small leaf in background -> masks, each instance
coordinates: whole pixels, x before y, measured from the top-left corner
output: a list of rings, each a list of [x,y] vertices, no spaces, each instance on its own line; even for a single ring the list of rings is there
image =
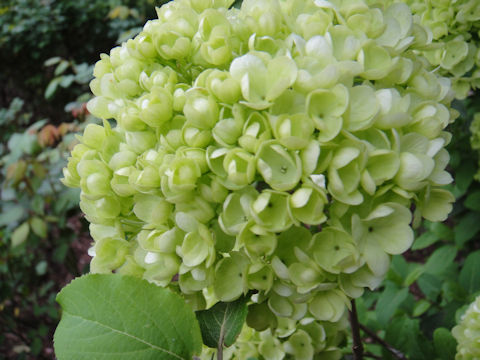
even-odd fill
[[[379,299],[376,306],[376,311],[378,322],[384,327],[399,307],[408,296],[409,292],[408,288],[403,288],[401,289],[391,282],[386,282],[386,287]]]
[[[69,66],[70,65],[68,61],[64,60],[61,60],[59,64],[56,68],[53,75],[58,76],[64,73],[65,71]]]
[[[67,243],[63,243],[58,246],[55,249],[52,256],[53,260],[58,263],[61,263],[65,260],[68,250],[69,247]]]
[[[59,84],[61,80],[61,78],[54,78],[48,85],[45,91],[44,96],[47,100],[51,98],[53,98],[52,97],[56,91]]]
[[[418,250],[423,249],[433,244],[439,240],[439,238],[435,233],[428,231],[427,231],[415,239],[415,240],[411,249],[414,250]]]
[[[44,65],[48,67],[48,66],[52,66],[56,64],[62,60],[61,57],[54,57],[47,59],[44,63]]]
[[[455,184],[453,192],[454,196],[457,198],[461,196],[465,193],[472,182],[473,181],[473,177],[477,170],[477,166],[473,163],[467,159],[463,159],[460,167],[456,170],[455,175]]]
[[[460,222],[456,225],[454,229],[455,235],[455,243],[460,247],[464,245],[467,241],[471,239],[480,231],[480,227],[479,214],[471,212],[461,218]]]
[[[449,270],[448,267],[453,264],[455,258],[457,253],[457,249],[452,245],[447,245],[449,246],[444,246],[436,250],[428,259],[425,265],[425,272],[431,274],[436,275],[440,275],[444,274]]]
[[[405,315],[404,316],[397,318],[388,325],[385,336],[385,339],[390,345],[408,355],[408,359],[413,360],[418,360],[433,359],[433,348],[429,341],[425,338],[420,330],[419,319],[411,319]]]
[[[415,303],[412,314],[413,317],[417,317],[422,315],[423,314],[429,309],[431,305],[428,301],[424,299],[421,299]]]
[[[441,291],[442,282],[443,281],[436,276],[427,273],[423,273],[419,278],[417,282],[418,285],[423,294],[431,301],[437,301],[437,298]]]
[[[55,351],[58,360],[92,359],[92,353],[97,359],[112,360],[132,358],[136,360],[153,359],[181,359],[190,360],[201,351],[201,333],[194,313],[181,297],[165,289],[138,278],[113,274],[91,274],[75,279],[58,294],[57,299],[63,310],[61,319],[54,336]]]
[[[455,358],[456,350],[456,341],[449,330],[445,328],[437,328],[433,334],[434,345],[437,356],[442,360],[451,360]]]
[[[219,302],[211,308],[207,310],[197,311],[196,314],[201,330],[204,344],[212,348],[219,348],[219,346],[224,346],[228,347],[234,343],[242,328],[247,316],[247,308],[245,298],[241,298],[233,302]]]
[[[480,250],[478,250],[470,254],[469,254],[464,263],[461,271],[459,277],[459,282],[462,287],[470,293],[474,293],[480,290]]]
[[[68,88],[73,82],[75,80],[75,76],[71,74],[69,75],[67,75],[61,76],[61,79],[59,85],[64,88]]]
[[[48,265],[46,261],[42,260],[35,266],[35,270],[37,274],[37,275],[41,276],[45,274],[47,271],[47,269]]]
[[[429,222],[428,225],[428,229],[433,233],[440,239],[449,241],[454,239],[454,233],[452,229],[448,226],[442,223],[438,222],[433,223]]]
[[[468,208],[475,211],[479,211],[480,213],[480,191],[476,191],[468,195],[464,202],[464,205]]]
[[[37,214],[42,215],[44,215],[45,211],[45,198],[42,196],[38,195],[34,195],[34,196],[30,204],[31,209]]]
[[[11,238],[11,244],[12,248],[14,248],[24,243],[27,239],[30,230],[28,222],[25,222],[22,224],[13,231]]]
[[[30,222],[31,227],[33,232],[38,236],[41,238],[45,238],[47,234],[47,227],[46,222],[42,219],[38,217],[33,217]]]
[[[18,221],[22,218],[25,213],[25,212],[24,208],[20,205],[14,205],[16,206],[9,207],[3,211],[0,215],[0,227],[2,227]]]
[[[405,286],[409,286],[413,284],[425,271],[425,270],[424,266],[420,265],[418,265],[405,277],[404,284]]]
[[[465,290],[458,282],[458,277],[455,277],[455,280],[451,280],[445,281],[442,285],[442,295],[443,299],[447,302],[452,302],[456,301],[463,302],[467,300],[468,295]]]
[[[58,128],[51,124],[48,124],[45,126],[39,131],[38,136],[38,140],[39,144],[43,147],[49,146],[53,146],[60,138],[61,136],[59,132]]]

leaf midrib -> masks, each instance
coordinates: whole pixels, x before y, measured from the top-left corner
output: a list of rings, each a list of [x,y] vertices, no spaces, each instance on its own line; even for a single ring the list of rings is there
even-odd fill
[[[126,332],[118,329],[116,329],[107,325],[91,319],[88,319],[78,315],[76,315],[66,312],[69,316],[80,319],[84,321],[90,322],[100,326],[108,329],[113,332],[117,333],[130,338],[134,340],[144,344],[152,348],[152,349],[160,351],[168,354],[176,358],[177,359],[185,360],[185,358],[181,357],[177,354],[173,353],[170,351],[148,342],[144,340]]]
[[[223,319],[221,324],[220,333],[219,346],[223,347],[224,339],[224,335],[226,319],[228,311],[228,309],[230,305],[230,303],[227,303],[224,314]]]

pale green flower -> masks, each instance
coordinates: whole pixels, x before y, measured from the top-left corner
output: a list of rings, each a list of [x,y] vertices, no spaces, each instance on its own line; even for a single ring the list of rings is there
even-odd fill
[[[456,115],[450,108],[454,89],[467,93],[479,78],[480,53],[467,34],[477,28],[478,15],[470,0],[460,0],[450,7],[441,2],[436,10],[417,0],[406,0],[413,10],[400,1],[245,0],[239,9],[231,7],[233,0],[174,0],[157,9],[158,19],[149,21],[136,37],[104,54],[95,67],[91,89],[95,96],[87,105],[90,112],[104,120],[103,125],[88,124],[64,171],[64,183],[81,189],[80,206],[92,228],[92,272],[116,272],[138,276],[182,294],[195,310],[210,307],[219,301],[233,301],[245,295],[251,310],[246,323],[262,333],[246,327],[236,344],[224,351],[225,359],[265,358],[340,359],[347,304],[365,290],[378,287],[390,265],[390,255],[406,252],[413,240],[412,227],[423,217],[432,221],[443,221],[452,207],[453,196],[441,187],[453,181],[446,168],[450,157],[445,149],[451,137],[444,130]],[[453,81],[440,75],[453,74]],[[412,225],[412,208],[416,216]]]
[[[456,360],[472,360],[478,358],[480,355],[480,344],[478,341],[480,334],[480,297],[477,297],[474,302],[472,302],[466,311],[462,316],[459,324],[452,329],[452,334],[457,341],[457,353],[455,357]]]

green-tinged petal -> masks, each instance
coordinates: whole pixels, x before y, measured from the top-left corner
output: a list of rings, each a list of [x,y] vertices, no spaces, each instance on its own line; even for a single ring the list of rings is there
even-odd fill
[[[339,290],[334,289],[329,291],[318,292],[309,303],[309,310],[312,315],[318,320],[334,322],[338,321],[343,315],[346,309],[346,305],[348,301],[347,297]]]
[[[379,112],[379,105],[373,88],[365,85],[361,85],[359,86],[355,86],[349,90],[349,106],[345,115],[348,130],[353,131],[362,130],[369,127],[372,123],[376,114]]]
[[[185,236],[180,250],[183,261],[184,264],[190,267],[196,266],[200,264],[205,260],[206,260],[211,250],[214,246],[212,233],[205,226],[200,226],[197,231],[187,233]]]
[[[318,187],[303,186],[290,195],[289,202],[289,207],[292,217],[298,221],[310,225],[317,225],[327,220],[323,210],[324,206],[327,202],[327,198],[325,192]]]
[[[317,264],[326,271],[337,274],[341,272],[347,272],[349,273],[355,271],[361,264],[355,243],[350,235],[345,231],[338,229],[329,227],[314,235],[311,251],[313,252],[313,256]]]
[[[312,237],[311,233],[304,227],[291,226],[288,230],[281,233],[278,237],[278,242],[277,249],[275,253],[280,261],[287,265],[291,264],[294,262],[298,261],[295,255],[295,246],[304,251],[308,251]]]
[[[258,226],[252,220],[249,223],[245,225],[241,231],[238,236],[238,242],[244,246],[246,251],[248,255],[252,258],[260,257],[272,254],[276,248],[277,244],[277,237],[273,232],[267,231],[263,228]]]
[[[284,346],[287,353],[292,355],[295,359],[302,360],[307,360],[312,359],[314,354],[314,350],[312,345],[312,341],[309,335],[305,331],[301,330],[297,330],[293,335],[291,335],[287,342],[285,342]]]
[[[271,140],[263,143],[256,155],[257,163],[257,168],[265,181],[274,189],[280,191],[286,191],[295,187],[298,183],[302,174],[301,161],[298,154],[287,151],[279,142]]]
[[[214,287],[215,295],[222,301],[233,301],[242,295],[245,290],[246,284],[247,270],[245,257],[239,253],[231,253],[231,257],[226,257],[219,261],[215,269],[215,276]]]
[[[251,203],[251,215],[257,224],[272,232],[280,232],[288,229],[292,224],[292,220],[288,211],[288,193],[277,192],[269,190],[265,190]]]
[[[108,273],[118,268],[125,262],[127,254],[129,253],[130,244],[126,240],[117,238],[104,238],[99,241],[95,242],[94,249],[94,257],[92,260],[90,267],[93,273]]]
[[[172,211],[172,205],[165,201],[163,198],[156,196],[140,194],[136,194],[134,198],[135,204],[133,210],[136,216],[148,224],[157,225],[161,225],[165,224],[170,215]]]
[[[412,216],[409,210],[405,207],[395,203],[388,203],[378,206],[364,221],[364,225],[365,231],[364,235],[368,242],[376,241],[385,252],[389,254],[400,254],[407,250],[412,244],[414,237],[413,231],[410,226]]]
[[[441,189],[432,189],[426,193],[420,204],[421,213],[424,218],[430,221],[439,222],[446,220],[453,207],[452,203],[455,201],[455,198],[449,191]]]
[[[223,205],[223,211],[219,217],[219,222],[220,226],[225,233],[231,235],[237,235],[245,224],[247,223],[250,217],[250,205],[257,196],[258,192],[252,187],[246,187],[242,190],[233,192],[227,196]]]
[[[346,111],[348,104],[348,89],[343,85],[339,84],[329,90],[315,90],[308,95],[307,102],[307,109],[308,113],[312,118],[315,124],[315,127],[320,131],[319,136],[319,141],[324,142],[331,140],[340,132],[343,122],[341,115]]]

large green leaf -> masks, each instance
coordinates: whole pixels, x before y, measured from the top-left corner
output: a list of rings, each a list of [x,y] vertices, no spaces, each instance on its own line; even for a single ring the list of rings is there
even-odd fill
[[[434,332],[433,336],[435,349],[438,357],[443,360],[450,360],[455,358],[456,348],[456,341],[453,337],[451,333],[448,329],[441,327],[443,328],[437,328]]]
[[[480,191],[476,191],[468,195],[464,202],[464,205],[471,210],[480,211]]]
[[[246,298],[241,298],[233,302],[219,302],[211,308],[207,310],[197,311],[196,314],[201,330],[204,344],[213,348],[219,348],[220,346],[224,346],[228,347],[234,343],[241,330],[246,319],[247,313]]]
[[[417,238],[415,240],[412,247],[412,250],[418,250],[423,249],[433,244],[439,240],[439,237],[434,232],[428,231],[421,235]]]
[[[4,208],[2,213],[0,215],[0,227],[2,227],[16,222],[20,220],[25,216],[26,212],[26,210],[20,205],[14,205],[16,206],[11,206]]]
[[[57,299],[63,310],[62,317],[54,336],[55,352],[59,360],[93,359],[112,360],[133,359],[137,360],[184,359],[192,360],[192,356],[201,352],[201,333],[193,311],[179,296],[165,289],[138,278],[109,274],[94,274],[75,279],[58,294]]]
[[[450,267],[454,262],[457,253],[457,249],[453,246],[447,245],[436,250],[428,259],[425,265],[425,272],[434,275],[443,275],[447,273],[450,269]]]
[[[459,276],[459,282],[463,287],[466,290],[470,293],[474,293],[480,290],[480,250],[478,250],[473,253],[469,254],[465,261]]]
[[[433,348],[430,340],[429,340],[421,333],[419,319],[411,319],[404,315],[403,316],[395,318],[386,328],[385,340],[395,348],[403,352],[409,360],[418,360],[433,359]],[[391,355],[389,354],[385,351],[385,355]]]
[[[455,240],[456,244],[460,247],[462,246],[476,235],[476,233],[480,231],[480,223],[478,213],[474,212],[470,212],[461,219],[459,223],[455,226],[454,230],[455,234]]]
[[[400,289],[394,283],[387,281],[385,290],[382,293],[377,303],[376,307],[376,311],[378,322],[384,327],[399,307],[407,298],[409,293],[408,288],[404,288]]]

